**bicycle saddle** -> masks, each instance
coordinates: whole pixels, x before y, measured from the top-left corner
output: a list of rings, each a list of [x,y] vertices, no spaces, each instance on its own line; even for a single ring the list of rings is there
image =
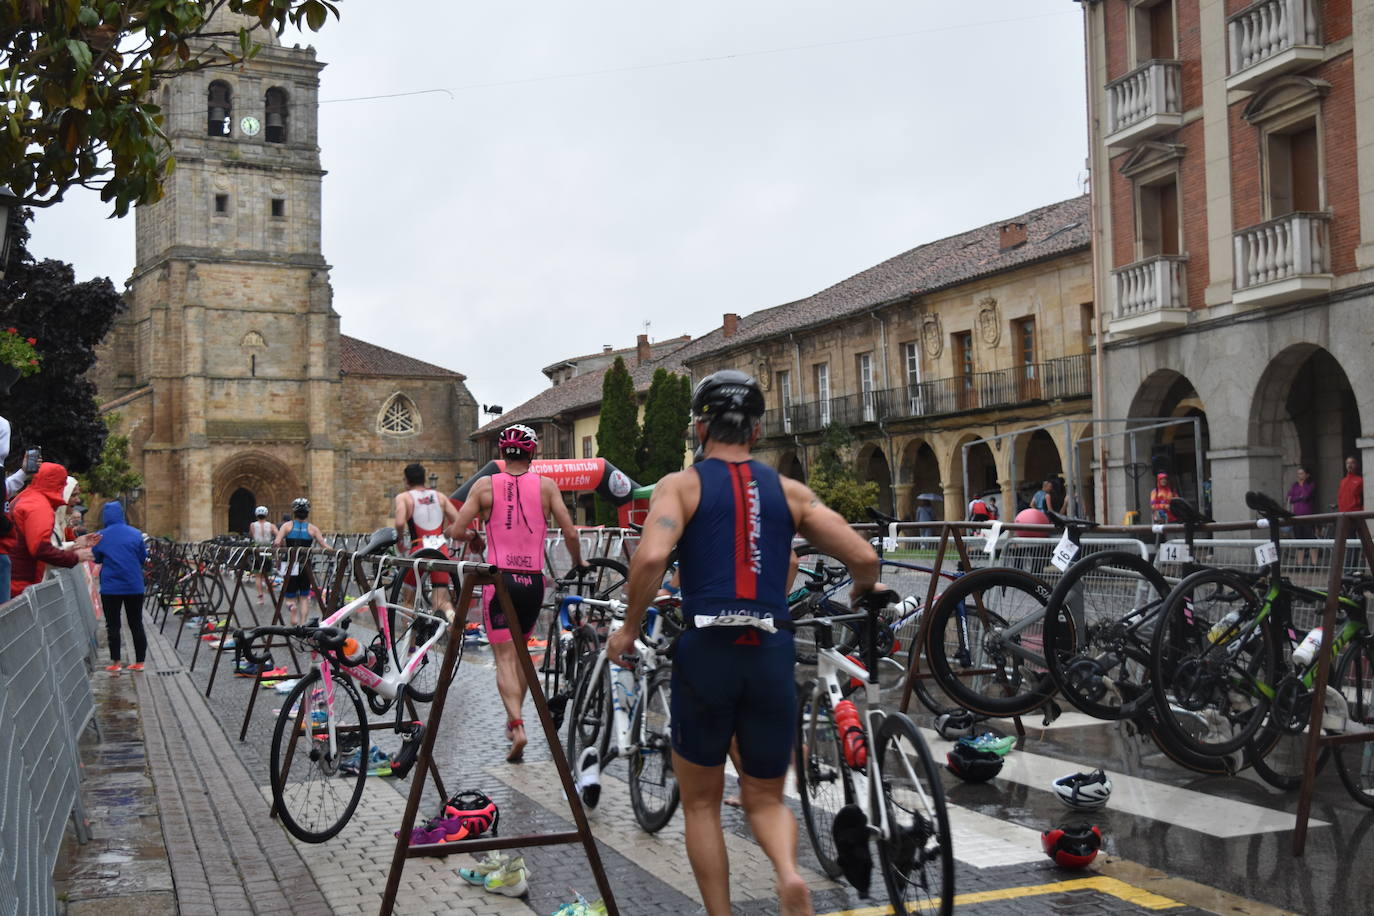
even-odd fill
[[[876,522],[884,527],[900,523],[900,519],[882,512],[875,507],[869,506],[866,510],[868,515]]]
[[[397,534],[395,528],[391,526],[387,526],[375,530],[359,552],[364,555],[371,555],[393,546],[397,540]]]
[[[1293,513],[1279,505],[1273,498],[1259,491],[1247,491],[1245,498],[1246,504],[1249,508],[1267,519],[1281,519],[1293,517]]]
[[[1169,504],[1169,509],[1175,518],[1185,525],[1194,526],[1210,523],[1215,520],[1202,513],[1191,502],[1179,497],[1174,497]]]
[[[1068,528],[1077,531],[1087,531],[1097,527],[1099,523],[1094,520],[1069,517],[1046,508],[1045,512],[1051,523],[1058,527]]]

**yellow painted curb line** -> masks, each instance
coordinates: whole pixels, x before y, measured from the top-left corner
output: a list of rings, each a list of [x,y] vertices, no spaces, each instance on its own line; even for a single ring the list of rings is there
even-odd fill
[[[955,906],[1081,890],[1094,890],[1105,893],[1132,904],[1153,910],[1162,910],[1185,906],[1179,902],[1141,889],[1114,878],[1099,876],[1038,885],[1011,887],[994,890],[956,895],[954,899]],[[889,916],[894,910],[889,906],[835,911],[822,916]]]

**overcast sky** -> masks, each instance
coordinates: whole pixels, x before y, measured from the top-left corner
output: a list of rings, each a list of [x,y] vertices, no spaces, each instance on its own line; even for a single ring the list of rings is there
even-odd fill
[[[703,0],[685,5],[632,0],[530,0],[521,4],[415,0],[403,4],[344,0],[341,20],[306,38],[287,32],[283,43],[314,44],[327,67],[322,74],[323,243],[343,332],[463,372],[478,402],[512,408],[547,385],[538,369],[563,357],[632,344],[647,322],[653,339],[709,332],[726,312],[745,313],[802,298],[911,247],[1082,192],[1086,143],[1081,12],[1070,0]],[[66,203],[37,214],[34,253],[74,262],[79,278],[109,275],[121,289],[133,266],[133,217],[111,221],[95,193],[74,192]],[[449,91],[365,101],[355,97],[441,88]]]

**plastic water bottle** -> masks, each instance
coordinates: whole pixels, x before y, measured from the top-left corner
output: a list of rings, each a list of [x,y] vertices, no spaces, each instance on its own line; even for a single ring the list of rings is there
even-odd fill
[[[1242,613],[1238,610],[1233,610],[1211,627],[1207,634],[1207,640],[1215,645],[1230,639],[1232,629],[1240,619]]]
[[[1309,632],[1292,654],[1292,661],[1296,667],[1305,668],[1311,664],[1321,646],[1323,637],[1322,627],[1318,626]]]
[[[345,642],[340,652],[346,663],[350,666],[367,666],[371,664],[371,654],[367,648],[357,640],[350,637]]]
[[[848,700],[843,700],[835,705],[834,716],[840,734],[846,761],[851,768],[860,769],[866,766],[867,758],[867,749],[864,735],[857,710],[853,702]]]
[[[921,599],[914,594],[903,599],[898,604],[895,609],[896,619],[903,619],[919,610],[922,605]]]

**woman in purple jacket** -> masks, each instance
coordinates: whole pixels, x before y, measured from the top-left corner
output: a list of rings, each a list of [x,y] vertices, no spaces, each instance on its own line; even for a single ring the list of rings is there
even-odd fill
[[[1317,513],[1316,496],[1316,484],[1307,465],[1297,465],[1297,481],[1291,486],[1287,494],[1287,500],[1291,511],[1298,516],[1312,515]],[[1309,524],[1299,524],[1292,527],[1292,537],[1306,539],[1314,537],[1314,527]],[[1316,565],[1316,550],[1299,553],[1298,562],[1307,565]]]

